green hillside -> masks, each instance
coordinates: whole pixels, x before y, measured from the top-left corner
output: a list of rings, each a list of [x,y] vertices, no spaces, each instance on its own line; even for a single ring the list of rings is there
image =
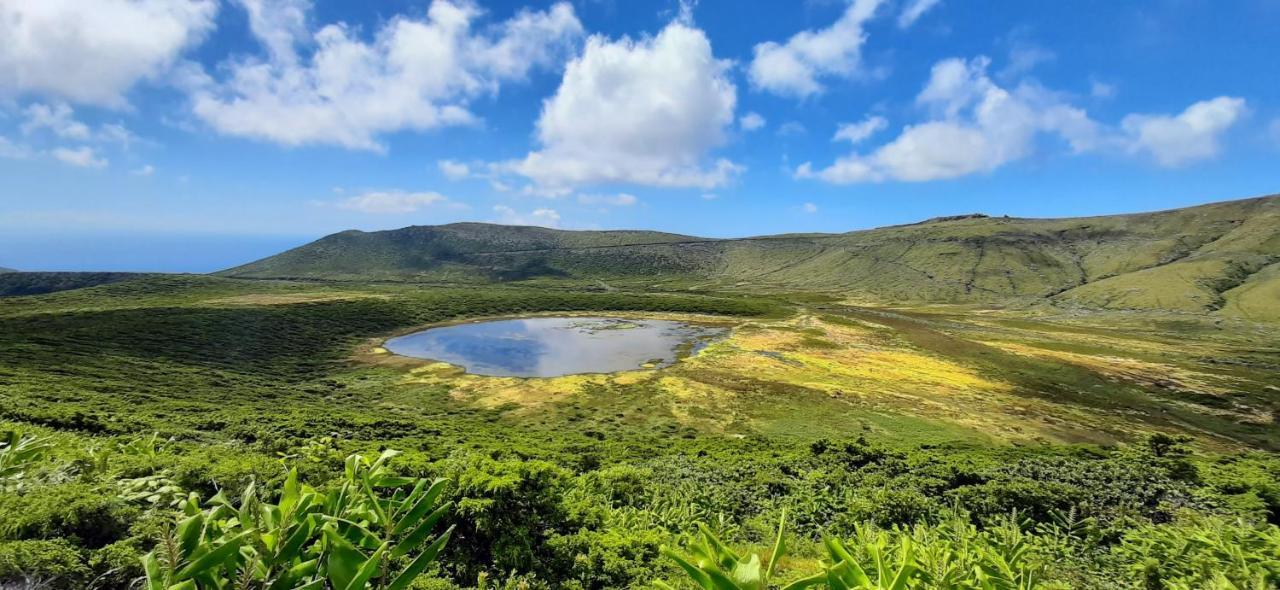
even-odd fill
[[[362,280],[501,281],[540,278],[661,282],[781,290],[814,290],[888,301],[1018,303],[1049,301],[1060,306],[1218,313],[1257,320],[1280,320],[1280,305],[1274,296],[1280,289],[1280,197],[1273,196],[1150,213],[1065,219],[1028,219],[975,215],[933,219],[920,223],[839,234],[796,234],[720,240],[644,231],[572,231],[466,223],[375,232],[344,231],[282,254],[222,272],[227,277]]]
[[[475,223],[458,223],[440,226],[416,226],[380,232],[343,231],[272,257],[220,273],[229,276],[259,278],[318,278],[343,280],[405,278],[460,280],[506,280],[547,276],[593,276],[617,273],[624,274],[668,273],[682,270],[663,256],[671,252],[670,245],[707,241],[689,236],[645,231],[565,231],[535,227],[503,226]],[[626,264],[610,272],[609,265]],[[646,254],[651,251],[658,255],[651,258]]]
[[[145,273],[115,272],[36,272],[0,271],[0,297],[43,294],[113,283],[140,278],[153,275]]]
[[[0,274],[6,273],[10,273],[19,272],[15,269],[4,267],[0,267]]]

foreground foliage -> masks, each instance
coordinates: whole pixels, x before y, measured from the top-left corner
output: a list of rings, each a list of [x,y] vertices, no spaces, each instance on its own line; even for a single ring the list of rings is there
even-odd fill
[[[1265,497],[1275,471],[1248,491],[1237,487],[1259,468],[1275,469],[1276,460],[1262,456],[1200,458],[1167,437],[1105,455],[998,457],[990,451],[893,451],[856,441],[769,452],[749,447],[705,448],[688,456],[598,467],[564,464],[497,451],[459,451],[438,460],[413,452],[341,455],[342,440],[319,439],[280,458],[259,463],[253,451],[238,447],[215,464],[187,462],[218,447],[141,437],[85,446],[79,437],[16,435],[18,441],[45,441],[47,453],[38,461],[21,463],[21,486],[0,494],[0,579],[65,589],[144,587],[148,590],[271,589],[439,589],[481,587],[542,588],[698,587],[717,590],[819,587],[837,589],[1055,589],[1060,588],[1267,589],[1280,584],[1280,530]],[[1043,491],[1030,493],[1019,473],[1036,474]],[[137,493],[137,481],[164,480],[150,495]],[[201,478],[224,482],[205,497]],[[765,544],[765,551],[731,549],[736,544]],[[1054,481],[1073,481],[1080,494]]]
[[[784,584],[770,585],[770,577],[782,555],[784,545],[782,526],[766,569],[762,570],[757,555],[744,560],[704,525],[699,525],[700,538],[689,547],[691,557],[664,550],[698,587],[708,590],[763,590],[779,586],[784,590],[817,587],[839,590],[1048,590],[1074,587],[1064,579],[1054,580],[1052,565],[1070,558],[1072,552],[1093,549],[1076,536],[1082,528],[1034,527],[1014,516],[983,530],[973,524],[967,514],[949,510],[937,524],[884,529],[870,524],[858,526],[847,540],[829,536],[823,542],[826,552],[816,572]],[[1185,589],[1262,590],[1280,586],[1280,529],[1212,518],[1191,517],[1181,526],[1145,526],[1131,532],[1116,546],[1112,560],[1130,564],[1127,576],[1109,581],[1099,580],[1099,586],[1179,590]],[[671,589],[667,583],[654,582],[660,588]]]
[[[449,510],[450,503],[436,505],[446,481],[406,478],[391,473],[386,462],[398,453],[388,451],[372,462],[358,454],[347,457],[343,483],[324,494],[299,483],[296,469],[288,471],[277,505],[263,501],[253,483],[245,490],[237,507],[220,493],[202,511],[194,493],[183,506],[184,517],[143,560],[148,590],[185,590],[259,587],[274,590],[355,590],[363,588],[402,590],[408,587],[436,557],[448,539],[452,528],[432,539],[433,528]]]

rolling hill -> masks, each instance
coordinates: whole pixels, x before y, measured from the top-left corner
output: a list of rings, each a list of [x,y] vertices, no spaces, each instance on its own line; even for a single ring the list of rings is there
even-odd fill
[[[116,272],[42,272],[0,271],[0,297],[5,297],[42,294],[77,289],[153,276],[151,273]]]
[[[19,272],[15,269],[4,267],[0,267],[0,274],[17,272]]]
[[[838,234],[795,234],[732,239],[713,239],[646,231],[574,231],[464,223],[374,232],[345,231],[286,252],[218,273],[228,277],[340,280],[503,281],[539,278],[698,284],[723,287],[834,292],[888,301],[1015,303],[1046,301],[1062,306],[1222,314],[1262,321],[1280,320],[1280,195],[1149,213],[1061,219],[1030,219],[974,215],[938,218],[918,223]]]

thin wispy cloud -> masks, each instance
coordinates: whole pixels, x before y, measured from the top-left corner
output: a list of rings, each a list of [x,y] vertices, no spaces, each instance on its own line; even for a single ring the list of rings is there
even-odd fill
[[[54,158],[66,164],[83,168],[94,168],[98,169],[105,168],[109,165],[109,161],[105,158],[98,156],[94,149],[86,146],[72,148],[66,147],[55,148],[51,153]]]
[[[631,206],[638,203],[638,199],[633,195],[625,193],[619,193],[610,195],[590,194],[582,194],[578,195],[577,199],[580,204],[587,205],[599,205],[621,207]]]
[[[922,16],[940,4],[942,0],[908,0],[899,15],[897,22],[899,28],[905,29],[910,27],[916,23]]]
[[[556,210],[549,208],[537,208],[525,213],[520,212],[513,208],[505,205],[498,205],[493,207],[493,211],[497,216],[492,222],[508,225],[535,226],[553,228],[560,227],[561,216]]]
[[[338,208],[357,211],[370,214],[401,214],[412,213],[428,207],[445,205],[458,206],[443,195],[433,192],[377,191],[369,191],[339,201],[335,203]]]

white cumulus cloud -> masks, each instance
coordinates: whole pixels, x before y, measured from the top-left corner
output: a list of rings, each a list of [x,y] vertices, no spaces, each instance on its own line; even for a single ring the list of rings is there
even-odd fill
[[[155,170],[154,166],[147,164],[135,169],[131,171],[131,174],[137,176],[150,176],[154,174]]]
[[[673,22],[652,38],[611,40],[601,36],[590,37],[582,54],[568,64],[557,93],[545,102],[536,129],[541,148],[528,154],[524,159],[505,163],[501,168],[534,181],[533,193],[563,196],[574,186],[608,183],[626,183],[652,186],[713,188],[728,183],[742,168],[726,159],[705,162],[708,152],[723,142],[726,128],[733,124],[737,90],[727,76],[728,63],[715,58],[705,33],[680,22]]]
[[[1131,114],[1122,119],[1121,126],[1128,139],[1128,149],[1132,152],[1149,154],[1160,166],[1175,167],[1215,157],[1221,151],[1220,138],[1222,134],[1244,116],[1247,111],[1246,101],[1241,98],[1221,96],[1192,104],[1181,113],[1176,115]]]
[[[509,20],[479,31],[473,26],[483,13],[469,1],[433,0],[424,19],[394,16],[367,41],[360,38],[358,30],[343,23],[328,24],[314,31],[307,29],[307,3],[299,0],[242,0],[250,15],[251,30],[266,50],[266,58],[242,57],[223,64],[224,79],[218,80],[198,69],[185,77],[194,113],[217,132],[291,145],[325,144],[355,149],[383,151],[379,135],[404,130],[423,130],[475,122],[467,103],[476,97],[497,92],[502,83],[524,79],[534,68],[554,66],[582,34],[582,27],[569,3],[561,1],[544,11],[523,10]]]
[[[820,210],[817,205],[811,202],[805,202],[801,207],[802,211],[811,214],[816,213]]]
[[[398,191],[370,191],[339,201],[337,207],[372,214],[398,214],[411,213],[431,205],[448,203],[449,201],[445,196],[434,192],[408,192]]]
[[[1026,81],[1006,89],[988,76],[989,59],[980,57],[971,60],[949,59],[937,63],[915,102],[932,116],[926,121],[904,127],[897,137],[867,153],[852,153],[819,170],[808,162],[796,168],[797,178],[817,178],[833,183],[897,181],[924,182],[989,172],[1033,153],[1038,137],[1056,138],[1076,154],[1093,152],[1150,154],[1161,166],[1176,166],[1218,155],[1221,134],[1245,114],[1244,99],[1225,97],[1195,103],[1179,115],[1128,115],[1117,128],[1094,121],[1085,110],[1072,105],[1063,95]]]
[[[138,80],[160,77],[178,58],[183,50],[199,41],[212,29],[217,7],[216,0],[95,0],[89,3],[78,0],[0,0],[0,96],[30,94],[61,98],[72,102],[117,107],[126,106],[125,94]]]
[[[57,160],[70,165],[87,168],[105,168],[109,163],[106,158],[99,157],[92,148],[86,146],[82,146],[77,148],[70,148],[62,147],[54,149],[51,153]]]
[[[748,73],[752,84],[759,89],[784,96],[805,97],[819,93],[825,90],[820,78],[848,78],[857,73],[861,62],[861,49],[866,39],[864,25],[874,14],[883,0],[853,0],[839,19],[828,28],[799,32],[782,44],[771,41],[756,45]]]
[[[910,181],[930,181],[989,171],[1028,154],[1038,133],[1055,131],[1082,145],[1088,143],[1096,132],[1095,125],[1083,112],[1057,101],[1056,97],[1033,86],[1021,86],[1011,91],[996,84],[987,74],[989,59],[979,58],[973,60],[947,59],[933,66],[929,81],[917,98],[917,103],[932,112],[937,119],[906,127],[897,138],[866,155],[856,153],[839,159],[826,169],[815,171],[807,163],[796,171],[800,177],[816,176],[832,183],[844,183],[891,180]]]

